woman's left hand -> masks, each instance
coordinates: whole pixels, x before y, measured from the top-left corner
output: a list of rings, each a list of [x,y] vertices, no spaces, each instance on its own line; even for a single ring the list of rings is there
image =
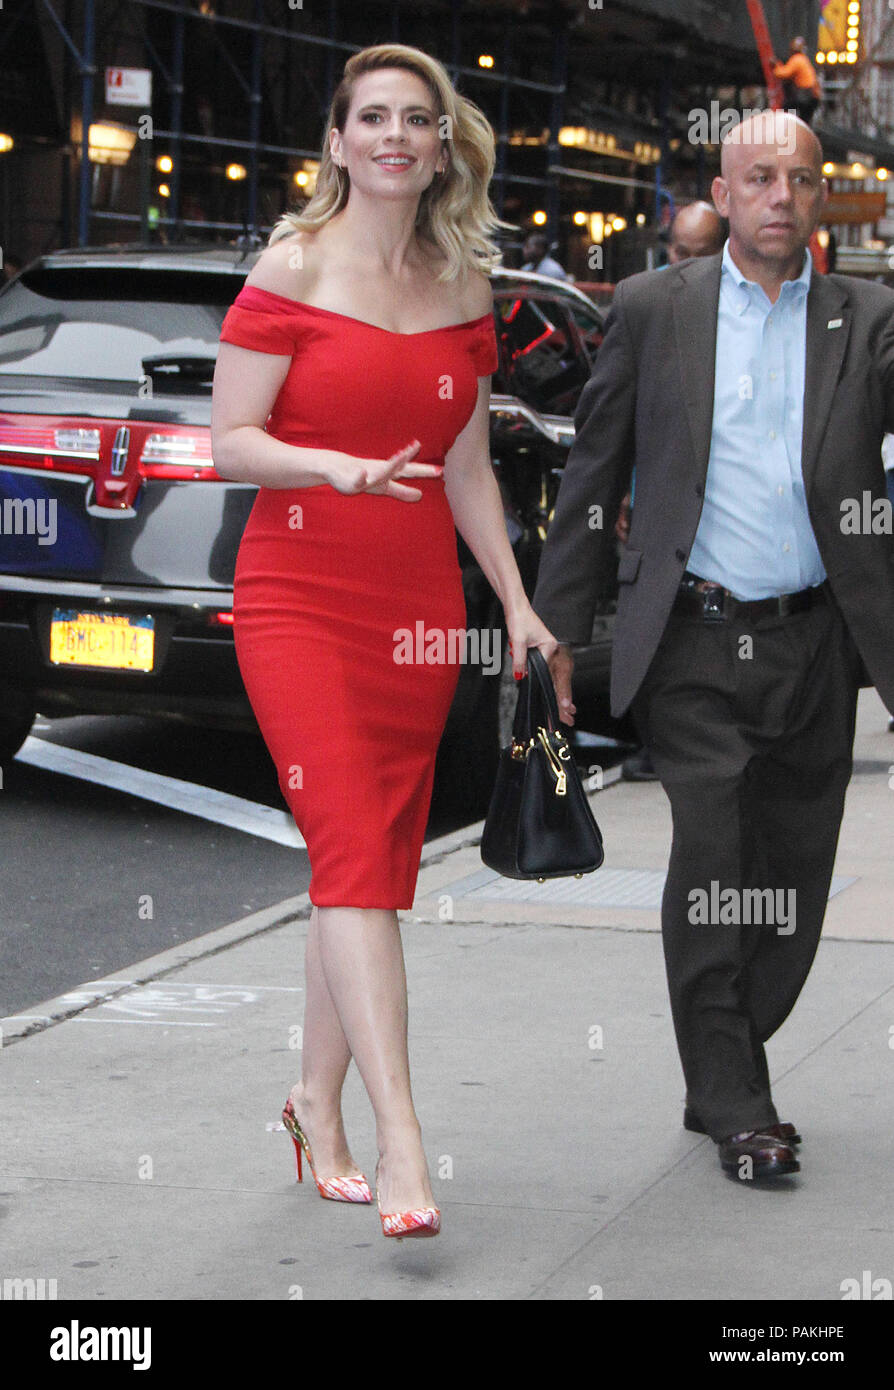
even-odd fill
[[[537,647],[548,662],[557,649],[558,643],[549,630],[529,605],[513,614],[506,614],[507,631],[513,666],[513,673],[516,680],[521,680],[527,672],[527,650],[532,647]]]

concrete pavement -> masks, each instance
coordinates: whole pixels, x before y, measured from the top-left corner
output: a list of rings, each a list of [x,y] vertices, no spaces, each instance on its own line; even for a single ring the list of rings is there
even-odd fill
[[[414,1090],[444,1229],[436,1241],[394,1243],[383,1240],[375,1209],[322,1202],[309,1182],[296,1186],[292,1143],[280,1126],[280,1109],[298,1073],[307,897],[299,896],[4,1021],[2,1199],[5,1209],[2,1277],[55,1279],[59,1299],[283,1299],[518,1300],[841,1299],[845,1279],[894,1279],[892,1124],[894,1069],[894,788],[894,739],[875,691],[861,695],[856,758],[823,944],[797,1009],[768,1047],[777,1106],[804,1134],[801,1175],[763,1187],[723,1177],[711,1142],[681,1129],[683,1088],[666,997],[657,903],[671,833],[666,798],[658,785],[615,783],[593,799],[606,842],[606,868],[587,879],[543,886],[508,883],[482,870],[475,826],[427,847],[414,910],[402,915],[410,997],[410,1038]],[[375,1149],[372,1113],[354,1067],[344,1091],[346,1124],[355,1157],[372,1177]]]

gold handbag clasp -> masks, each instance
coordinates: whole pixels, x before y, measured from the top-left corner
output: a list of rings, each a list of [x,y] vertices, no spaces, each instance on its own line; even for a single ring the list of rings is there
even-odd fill
[[[547,756],[551,768],[556,778],[556,786],[555,791],[557,796],[565,796],[567,792],[567,776],[559,757],[567,760],[568,755],[565,749],[560,747],[560,754],[550,744],[548,732],[541,726],[537,732],[537,736]]]

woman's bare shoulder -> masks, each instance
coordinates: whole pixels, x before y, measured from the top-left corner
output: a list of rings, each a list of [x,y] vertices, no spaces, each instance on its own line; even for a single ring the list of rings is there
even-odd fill
[[[468,319],[476,319],[492,311],[493,307],[493,295],[491,283],[489,277],[479,270],[470,270],[467,274],[464,289],[464,301]]]
[[[311,294],[318,275],[318,253],[315,234],[297,230],[278,240],[264,249],[247,277],[246,284],[297,300],[303,301]]]
[[[491,283],[484,271],[476,270],[472,267],[468,267],[455,283],[457,298],[464,318],[481,318],[483,314],[489,314],[494,307],[494,293],[491,288]],[[437,277],[448,262],[448,258],[435,242],[423,242],[425,258],[432,277]]]

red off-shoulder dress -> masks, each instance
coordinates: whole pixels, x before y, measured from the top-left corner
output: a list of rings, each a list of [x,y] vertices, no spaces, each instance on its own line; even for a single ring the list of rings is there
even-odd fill
[[[309,895],[314,905],[406,909],[412,906],[432,790],[435,756],[458,679],[457,642],[441,644],[454,661],[424,659],[439,654],[435,635],[464,629],[466,616],[453,520],[442,477],[405,479],[424,494],[416,503],[373,494],[342,495],[328,484],[294,489],[260,488],[240,543],[234,583],[234,641],[246,691],[278,773],[279,784],[307,844],[312,873]],[[403,334],[246,285],[225,316],[220,340],[258,351],[292,356],[292,363],[264,428],[287,443],[382,460],[418,438],[418,462],[441,463],[475,408],[478,376],[493,373],[499,358],[492,315],[435,330]]]

